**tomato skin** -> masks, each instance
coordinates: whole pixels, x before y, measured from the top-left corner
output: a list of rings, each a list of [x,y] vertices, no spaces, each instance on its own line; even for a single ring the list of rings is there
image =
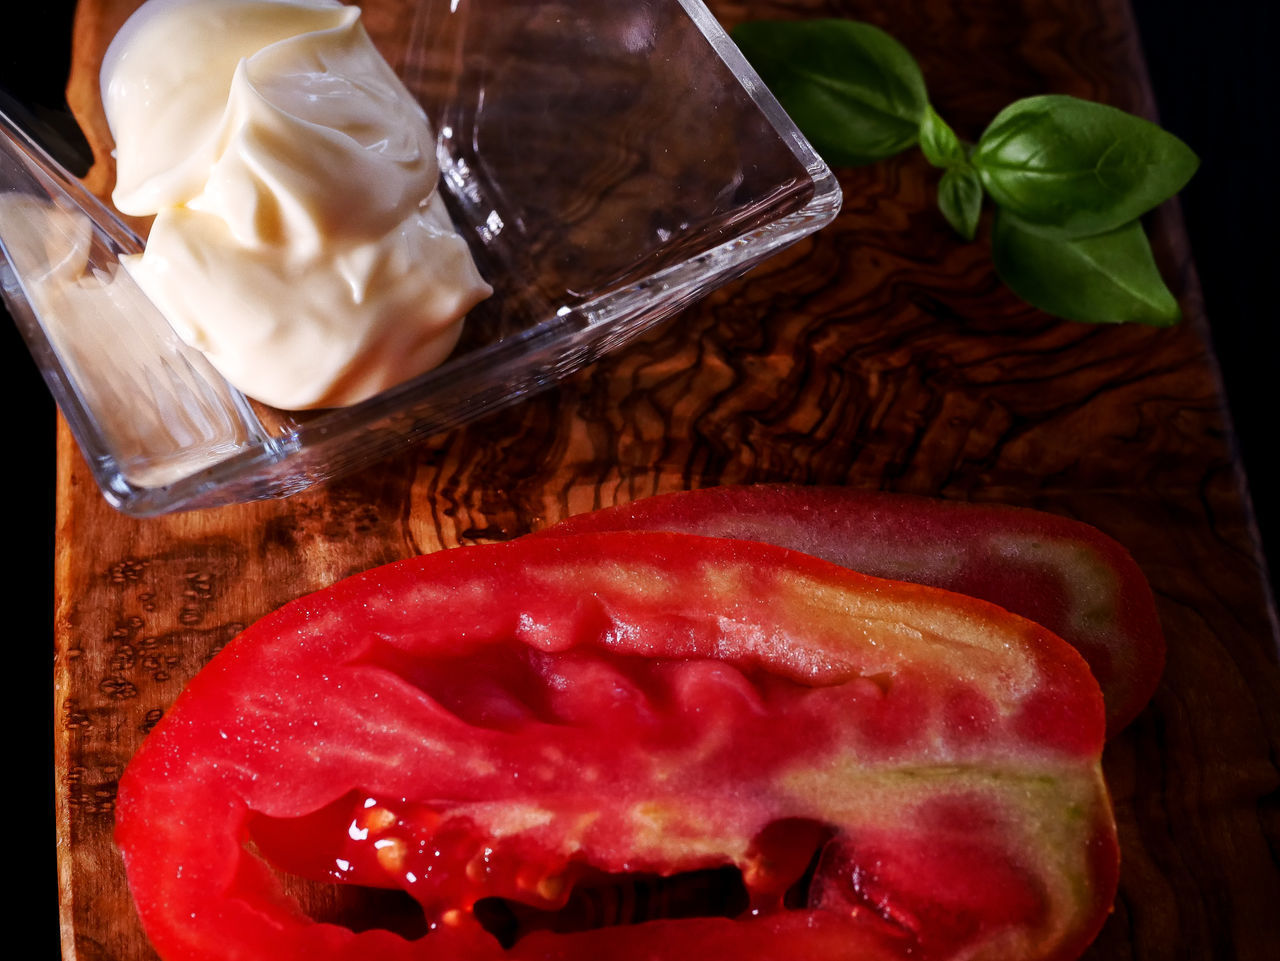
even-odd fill
[[[288,605],[247,630],[201,671],[146,741],[119,783],[117,837],[142,923],[162,959],[470,958],[570,959],[726,958],[1071,958],[1097,933],[1115,891],[1117,858],[1114,827],[1098,764],[1105,724],[1097,686],[1076,651],[1043,629],[985,603],[914,585],[878,581],[772,546],[672,534],[636,532],[536,539],[444,552],[380,568]],[[557,882],[582,870],[684,872],[726,864],[740,867],[758,916],[669,920],[568,934],[534,931],[505,952],[470,913],[476,898],[497,896],[553,907],[564,898]],[[419,940],[313,922],[283,895],[271,871],[246,848],[256,834],[291,869],[306,874],[318,848],[360,883],[403,887],[423,904],[436,928]],[[822,856],[809,907],[782,910],[780,897],[805,859],[762,840],[768,827],[790,817],[828,826],[836,835]],[[994,856],[1006,869],[971,899],[960,890],[933,916],[921,906],[960,872],[979,873]],[[289,840],[298,818],[337,825],[336,837]],[[894,851],[946,851],[938,871]],[[874,851],[875,894],[848,885],[871,870]]]
[[[1152,593],[1139,568],[1122,546],[1087,524],[1029,509],[842,488],[789,485],[757,485],[674,492],[568,518],[537,536],[615,530],[665,530],[760,541],[797,550],[870,575],[920,583],[987,600],[1045,626],[1080,650],[1103,689],[1109,737],[1127,726],[1151,699],[1164,668],[1165,645]]]

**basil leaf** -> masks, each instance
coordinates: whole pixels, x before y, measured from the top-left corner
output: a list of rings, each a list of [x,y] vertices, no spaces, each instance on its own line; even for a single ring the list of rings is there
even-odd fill
[[[1028,223],[1058,231],[1061,236],[1079,238],[1116,230],[1178,192],[1198,167],[1198,158],[1182,141],[1152,123],[1108,106],[1058,94],[1020,100],[1001,112],[983,134],[971,157],[987,191],[998,204]]]
[[[926,158],[932,166],[948,168],[968,164],[967,153],[963,144],[954,132],[937,113],[931,105],[926,105],[925,115],[920,127],[920,146]]]
[[[1181,317],[1179,306],[1160,276],[1149,244],[1139,222],[1134,221],[1115,230],[1092,237],[1072,239],[1041,232],[1004,209],[996,209],[992,235],[993,258],[999,276],[1019,297],[1055,316],[1072,320],[1097,323],[1137,322],[1161,326],[1175,324]]]
[[[972,166],[949,167],[944,173],[938,187],[938,205],[942,214],[959,235],[966,240],[973,240],[977,229],[984,195],[979,176]]]
[[[732,31],[733,40],[821,156],[832,165],[863,166],[892,156],[915,144],[927,103],[924,79],[914,59],[896,40],[872,25],[843,20],[817,20],[797,22],[754,21],[742,24]]]

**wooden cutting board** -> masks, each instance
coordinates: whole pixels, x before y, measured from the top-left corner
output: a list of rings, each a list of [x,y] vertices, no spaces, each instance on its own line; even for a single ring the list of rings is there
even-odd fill
[[[1099,328],[1054,321],[1015,300],[994,278],[985,243],[959,244],[932,206],[937,174],[916,154],[865,169],[839,171],[846,203],[838,222],[686,311],[677,321],[547,393],[338,483],[281,501],[146,520],[120,516],[103,502],[63,423],[59,435],[56,649],[56,787],[64,956],[82,961],[133,961],[154,957],[135,919],[111,836],[117,778],[135,748],[193,674],[244,626],[288,600],[378,563],[461,544],[514,537],[567,515],[661,491],[726,482],[789,481],[846,485],[1026,505],[1085,519],[1127,545],[1153,584],[1169,644],[1168,670],[1152,704],[1105,752],[1124,856],[1117,905],[1089,958],[1276,958],[1280,835],[1274,804],[1280,753],[1280,648],[1224,410],[1194,270],[1176,207],[1163,208],[1151,221],[1157,254],[1189,317],[1178,329]],[[846,15],[887,27],[919,57],[940,112],[968,139],[1015,97],[1053,91],[1092,98],[1150,117],[1154,109],[1127,0],[980,0],[723,2],[709,4],[727,26],[746,18]],[[103,47],[137,0],[85,0],[79,11],[70,97],[107,162],[93,85]],[[394,44],[396,0],[365,4],[374,38]],[[100,192],[111,185],[106,161],[89,178]]]

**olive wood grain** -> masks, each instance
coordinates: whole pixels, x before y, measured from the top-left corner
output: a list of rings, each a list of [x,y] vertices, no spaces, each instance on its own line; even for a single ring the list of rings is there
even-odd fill
[[[724,482],[789,481],[848,485],[1035,506],[1093,523],[1128,547],[1153,584],[1169,643],[1168,669],[1152,705],[1107,748],[1105,761],[1121,833],[1124,872],[1115,910],[1088,958],[1276,958],[1280,836],[1274,800],[1280,779],[1280,646],[1192,265],[1176,205],[1151,218],[1157,254],[1188,315],[1178,328],[1092,327],[1054,321],[1017,301],[994,277],[986,243],[960,244],[932,206],[938,175],[914,153],[870,168],[838,171],[846,204],[838,222],[686,311],[678,320],[533,400],[424,443],[409,454],[288,500],[145,520],[119,516],[101,499],[63,423],[59,435],[56,648],[56,785],[64,956],[82,961],[133,961],[154,957],[134,916],[111,835],[116,780],[130,755],[190,677],[242,627],[284,602],[374,564],[459,544],[514,537],[574,513],[663,491]],[[710,4],[726,26],[748,17],[852,16],[888,28],[919,57],[939,112],[969,139],[1010,99],[1050,91],[1095,98],[1150,117],[1154,108],[1127,0],[979,0],[722,2]],[[102,50],[133,1],[83,0],[77,20],[70,100],[86,124],[100,161],[89,180],[100,193],[111,186],[107,134],[97,111],[96,78]],[[395,0],[366,4],[370,31],[385,48],[395,49]]]

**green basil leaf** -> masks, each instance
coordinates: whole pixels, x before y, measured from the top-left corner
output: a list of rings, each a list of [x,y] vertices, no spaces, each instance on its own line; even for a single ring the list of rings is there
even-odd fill
[[[954,132],[936,112],[931,105],[926,105],[925,115],[920,128],[920,146],[926,158],[933,166],[947,168],[968,164],[967,153],[963,144]]]
[[[1112,231],[1132,221],[1179,191],[1198,167],[1198,158],[1182,141],[1152,123],[1108,106],[1058,94],[1020,100],[1001,112],[983,134],[971,157],[989,194],[1001,206],[1026,222],[1076,238]]]
[[[943,174],[938,187],[938,203],[940,211],[957,233],[966,240],[973,240],[977,230],[984,194],[978,173],[970,166],[958,166],[947,169]]]
[[[892,156],[916,144],[927,101],[923,77],[915,60],[896,40],[872,25],[843,20],[813,20],[797,22],[750,21],[732,31],[733,40],[818,152],[830,165],[866,165]]]
[[[996,209],[992,235],[993,256],[999,277],[1021,298],[1052,315],[1066,319],[1095,323],[1136,322],[1161,326],[1175,324],[1181,317],[1179,306],[1159,275],[1148,240],[1139,222],[1135,221],[1105,234],[1074,239],[1043,233],[1004,209]]]

